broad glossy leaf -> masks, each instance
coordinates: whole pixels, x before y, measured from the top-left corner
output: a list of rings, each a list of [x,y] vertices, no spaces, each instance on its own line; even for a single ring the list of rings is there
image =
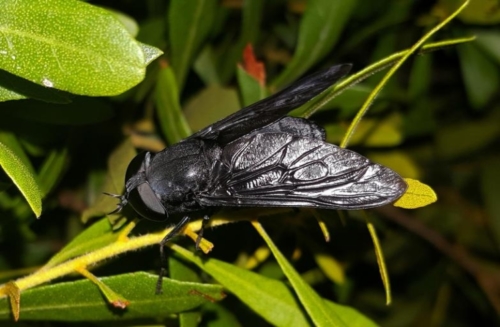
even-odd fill
[[[142,47],[132,37],[123,25],[107,10],[93,6],[81,1],[71,0],[41,0],[23,1],[7,0],[2,3],[2,12],[9,14],[0,16],[0,30],[3,36],[0,40],[0,47],[4,53],[0,57],[0,68],[48,88],[55,88],[78,94],[98,96],[119,94],[139,83],[144,77],[147,60]],[[162,51],[155,49],[157,57]]]
[[[42,206],[42,193],[34,175],[18,156],[9,148],[5,144],[0,142],[0,165],[2,168],[15,184],[26,200],[37,217],[41,216]]]
[[[202,0],[194,1],[172,0],[170,4],[168,17],[169,27],[170,49],[171,47],[170,56],[179,91],[183,89],[185,79],[197,52],[208,35],[211,29],[216,13],[218,2],[214,0]]]
[[[459,47],[460,62],[464,81],[469,101],[472,106],[476,109],[480,109],[488,103],[493,96],[497,94],[500,87],[500,71],[495,63],[490,58],[480,51],[476,45],[472,44],[464,44]]]
[[[159,73],[155,91],[156,112],[158,116],[160,126],[166,139],[172,144],[174,144],[187,137],[191,134],[191,132],[180,106],[179,94],[176,81],[173,70],[170,66],[161,69]]]
[[[177,281],[165,278],[163,282],[164,287],[163,294],[157,296],[154,291],[157,279],[156,275],[140,272],[102,278],[102,282],[125,297],[130,303],[126,310],[115,309],[108,307],[97,286],[87,280],[54,284],[24,291],[21,295],[21,303],[20,320],[71,321],[120,321],[143,318],[158,317],[156,318],[167,317],[172,314],[194,309],[208,301],[206,296],[218,301],[224,297],[221,286]],[[10,309],[7,303],[7,298],[2,298],[0,306],[0,319],[11,319]]]
[[[295,80],[321,59],[330,51],[337,41],[356,4],[357,0],[311,0],[307,2],[306,12],[302,18],[299,32],[297,48],[292,59],[283,72],[271,85],[281,87]]]
[[[116,19],[121,22],[130,34],[131,36],[136,37],[139,31],[139,26],[138,26],[136,21],[130,16],[122,12],[114,10],[115,9],[109,8],[104,8],[106,9],[112,14],[113,14]]]
[[[28,80],[15,75],[3,70],[0,70],[0,102],[30,98],[51,103],[58,103],[62,104],[71,102],[71,99],[67,93],[36,84]]]

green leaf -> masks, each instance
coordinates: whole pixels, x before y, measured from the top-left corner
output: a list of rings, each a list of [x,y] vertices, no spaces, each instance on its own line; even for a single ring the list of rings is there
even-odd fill
[[[480,120],[454,124],[438,128],[436,135],[436,139],[437,155],[444,159],[452,159],[478,151],[492,143],[500,134],[500,115],[496,114],[492,114],[487,117]]]
[[[265,87],[258,82],[255,78],[246,72],[243,68],[239,66],[237,72],[238,82],[242,98],[243,106],[247,106],[256,102],[266,97],[267,93]]]
[[[500,87],[500,73],[497,66],[483,53],[473,44],[465,44],[459,47],[460,62],[465,85],[469,101],[473,108],[480,109],[488,103],[493,96],[497,94]]]
[[[240,107],[237,93],[234,89],[226,88],[216,85],[210,85],[192,98],[185,106],[184,114],[192,130],[197,131],[237,111]]]
[[[126,171],[131,160],[135,157],[137,153],[130,140],[131,139],[127,139],[113,152],[108,160],[108,172],[103,187],[103,192],[118,194],[121,194],[124,188]],[[81,218],[84,223],[94,217],[101,217],[114,210],[117,204],[117,199],[101,193],[95,203],[90,207],[84,211]]]
[[[49,154],[46,158],[42,165],[38,174],[38,179],[41,190],[44,197],[52,190],[61,177],[65,171],[65,167],[68,160],[68,150],[65,146],[64,148],[55,148],[51,150]]]
[[[292,59],[280,76],[271,84],[275,87],[281,87],[295,80],[326,55],[330,51],[337,41],[356,4],[357,0],[311,0],[307,2],[306,11],[302,19],[299,32],[297,48]]]
[[[310,326],[302,311],[298,302],[286,284],[280,281],[268,278],[244,269],[212,258],[208,259],[198,257],[189,251],[182,248],[176,245],[170,247],[185,258],[198,266],[213,277],[227,289],[271,324],[278,326]]]
[[[216,55],[210,45],[206,45],[200,52],[195,61],[193,65],[194,70],[205,85],[216,84],[221,84],[221,79],[217,70],[216,59]]]
[[[69,103],[72,102],[67,93],[36,84],[3,70],[0,70],[0,102],[30,98],[51,103],[58,103],[62,104]]]
[[[27,97],[23,95],[15,92],[11,90],[7,89],[3,87],[0,87],[0,102],[3,102],[13,100],[17,100],[24,99]]]
[[[202,0],[194,1],[172,0],[170,4],[168,16],[171,60],[179,91],[183,89],[186,76],[191,65],[194,60],[195,55],[210,32],[214,18],[216,14],[218,1],[212,0]]]
[[[255,44],[258,38],[259,33],[261,30],[260,26],[263,15],[262,13],[264,2],[263,0],[253,0],[251,1],[244,1],[242,11],[242,20],[241,33],[238,41],[227,50],[222,52],[219,56],[219,63],[221,79],[224,83],[228,83],[232,77],[239,61],[241,60],[243,51],[247,44]]]
[[[119,21],[120,21],[130,34],[131,36],[136,37],[139,31],[139,27],[136,22],[135,19],[128,15],[122,12],[115,10],[111,8],[104,8],[107,10]]]
[[[373,147],[378,147],[395,146],[401,144],[403,137],[399,127],[401,119],[400,115],[391,115],[381,121],[376,119],[364,118],[359,124],[355,133],[350,141],[350,145],[353,146],[362,144],[363,145]],[[325,126],[328,142],[336,144],[340,143],[347,130],[347,126],[339,124],[329,124]]]
[[[173,70],[170,66],[161,69],[159,73],[155,91],[156,112],[158,116],[160,127],[165,137],[169,143],[174,144],[191,135],[191,131],[182,112],[180,105],[179,94],[176,81]]]
[[[116,241],[120,233],[114,233],[108,218],[104,217],[87,228],[77,236],[61,250],[55,255],[44,265],[44,269],[54,266],[75,257],[92,251],[103,247]]]
[[[326,300],[325,301],[326,306],[330,308],[330,310],[339,313],[343,320],[348,322],[348,327],[374,327],[379,326],[375,322],[363,315],[359,313],[356,309],[346,306],[342,305]]]
[[[185,263],[174,256],[169,256],[169,270],[171,278],[177,280],[195,282],[201,282],[201,280],[197,273],[190,267],[185,264]]]
[[[432,56],[418,56],[414,62],[412,67],[411,72],[409,83],[409,90],[408,88],[409,98],[413,101],[417,101],[421,97],[426,94],[428,90],[429,90],[432,72]]]
[[[169,256],[169,272],[170,278],[176,280],[194,282],[198,283],[202,281],[201,280],[197,273],[183,262],[174,256]],[[179,320],[181,327],[191,327],[189,326],[197,327],[201,319],[201,312],[197,311],[187,312],[179,314]]]
[[[167,317],[172,314],[194,309],[207,302],[207,296],[217,301],[222,299],[224,295],[220,286],[176,281],[165,278],[163,282],[164,288],[164,293],[160,295],[155,295],[155,287],[158,276],[142,272],[138,272],[103,278],[101,279],[107,286],[124,296],[130,303],[126,310],[112,309],[105,302],[98,288],[88,280],[84,280],[54,284],[24,291],[21,295],[21,301],[20,320],[68,321],[119,321],[151,317],[162,318]],[[7,303],[7,298],[2,298],[0,306],[0,319],[11,319],[11,313]]]
[[[24,197],[37,217],[41,216],[42,208],[42,197],[43,195],[37,183],[36,178],[27,166],[23,162],[12,150],[7,147],[4,143],[0,142],[0,165],[6,173],[12,180]]]
[[[341,110],[340,115],[341,118],[349,118],[353,117],[359,108],[363,104],[364,100],[371,92],[371,88],[365,85],[355,85],[342,91],[342,93],[323,104],[321,104],[321,111],[326,110],[337,109],[337,108]],[[297,116],[304,117],[304,113],[308,112],[310,108],[318,104],[322,97],[318,96],[309,101],[298,110]],[[385,94],[381,94],[379,98],[383,98]]]
[[[272,241],[260,224],[254,222],[254,226],[271,250],[278,263],[287,277],[302,304],[309,315],[315,326],[347,326],[346,322],[337,312],[332,310],[327,306],[325,301],[302,279],[300,275],[286,259]]]
[[[370,153],[366,156],[372,161],[392,169],[400,175],[409,178],[416,179],[420,178],[421,170],[413,158],[403,151],[394,150],[392,151],[386,151],[381,153],[377,152]]]
[[[2,143],[6,146],[22,161],[25,166],[31,173],[31,174],[35,175],[35,171],[29,158],[25,150],[20,142],[18,137],[11,132],[4,131],[0,131],[0,143]]]
[[[496,62],[498,64],[500,64],[500,32],[497,30],[474,30],[474,34],[477,36],[476,43],[479,47],[489,54]]]
[[[199,326],[201,319],[201,313],[196,311],[191,311],[193,312],[188,312],[180,313],[179,315],[179,319],[180,327],[195,327]]]
[[[500,189],[498,186],[500,182],[500,172],[498,168],[499,161],[497,159],[496,161],[490,162],[486,164],[481,173],[481,189],[486,209],[489,215],[488,217],[489,225],[496,240],[496,244],[500,244],[500,202],[498,201],[500,194]]]
[[[81,1],[71,0],[33,0],[28,2],[11,0],[7,0],[2,3],[2,10],[10,15],[0,15],[0,31],[3,36],[0,40],[0,47],[5,52],[0,57],[0,68],[48,88],[55,88],[78,94],[99,96],[120,94],[137,84],[143,79],[147,62],[142,48],[132,37],[122,24],[107,10],[93,6]]]
[[[236,312],[233,313],[220,304],[218,303],[207,303],[202,306],[202,309],[206,318],[206,327],[225,327],[229,326],[234,327],[241,327],[242,325],[238,320],[236,316],[235,317]]]

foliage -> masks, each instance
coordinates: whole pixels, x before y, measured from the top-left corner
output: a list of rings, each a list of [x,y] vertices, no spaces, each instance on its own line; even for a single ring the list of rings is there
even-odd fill
[[[499,274],[500,210],[498,203],[498,162],[500,63],[498,12],[488,1],[476,0],[459,13],[462,1],[444,0],[421,4],[410,1],[383,0],[376,2],[317,0],[262,1],[160,0],[87,3],[75,0],[4,1],[0,13],[0,201],[0,275],[5,284],[0,286],[1,320],[29,321],[29,325],[50,325],[55,321],[134,325],[178,324],[182,326],[299,325],[335,326],[488,325],[498,324],[500,284]],[[118,201],[101,193],[122,193],[125,169],[138,148],[157,152],[211,123],[275,91],[307,73],[342,61],[355,64],[351,75],[292,114],[309,117],[326,127],[328,141],[352,148],[400,173],[410,184],[409,192],[393,205],[366,212],[270,209],[224,210],[215,214],[205,234],[198,254],[192,241],[181,236],[169,245],[169,278],[163,278],[163,294],[155,295],[156,272],[160,266],[157,244],[169,229],[169,225],[137,220],[132,211],[109,215]],[[194,220],[184,233],[194,240],[202,222]],[[386,77],[372,74],[387,68]]]

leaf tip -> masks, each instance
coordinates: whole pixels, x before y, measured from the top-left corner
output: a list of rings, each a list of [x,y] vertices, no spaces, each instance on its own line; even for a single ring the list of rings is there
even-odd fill
[[[415,179],[405,178],[406,183],[408,184],[408,188],[404,195],[393,204],[394,206],[403,208],[408,209],[414,209],[426,206],[433,203],[437,201],[437,196],[434,190],[429,186]]]

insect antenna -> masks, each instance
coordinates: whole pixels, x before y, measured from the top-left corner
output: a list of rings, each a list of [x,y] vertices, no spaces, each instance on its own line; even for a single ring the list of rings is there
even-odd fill
[[[108,215],[109,215],[121,212],[122,209],[127,205],[128,201],[126,194],[122,195],[114,194],[106,192],[103,192],[103,194],[110,196],[114,198],[117,198],[121,201],[118,204],[116,209],[108,213]]]

